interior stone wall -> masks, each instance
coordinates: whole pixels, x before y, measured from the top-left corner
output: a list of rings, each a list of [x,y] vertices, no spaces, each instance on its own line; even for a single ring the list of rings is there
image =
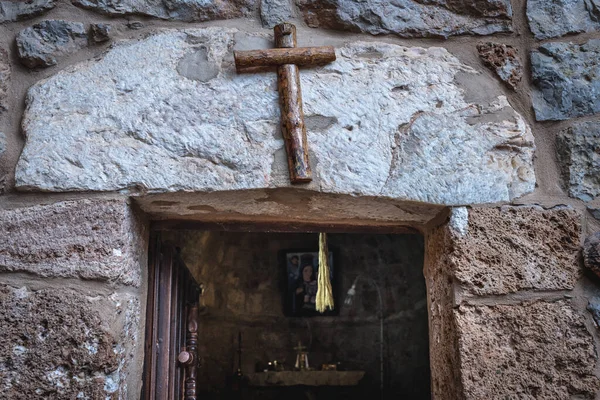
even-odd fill
[[[269,224],[301,231],[304,222],[330,229],[382,228],[423,233],[425,238],[432,394],[437,399],[525,398],[564,399],[597,397],[600,292],[596,275],[583,271],[580,247],[586,241],[585,264],[597,272],[600,217],[598,79],[600,25],[594,0],[381,1],[335,0],[250,0],[196,1],[0,0],[0,268],[2,328],[0,344],[0,398],[139,398],[148,221],[181,219],[219,224]],[[316,175],[312,184],[290,188],[273,72],[240,76],[234,72],[232,50],[272,47],[272,26],[285,19],[297,24],[299,45],[334,45],[338,60],[330,65],[301,71],[311,161]]]
[[[343,398],[362,398],[370,393],[378,393],[380,382],[380,328],[378,316],[380,308],[376,287],[368,280],[372,278],[381,291],[384,322],[384,372],[385,398],[430,399],[426,293],[423,272],[423,237],[414,235],[330,234],[328,240],[335,257],[334,266],[338,279],[335,283],[338,316],[303,318],[284,316],[284,294],[287,283],[285,265],[281,259],[280,251],[294,249],[305,250],[318,249],[318,234],[281,234],[183,231],[179,233],[171,232],[163,237],[180,247],[183,260],[199,282],[205,286],[204,304],[206,308],[201,318],[199,347],[204,359],[198,383],[209,398],[227,398],[226,385],[237,367],[237,343],[238,331],[243,335],[243,368],[244,373],[255,372],[258,363],[264,367],[268,361],[277,360],[284,363],[288,370],[293,368],[296,353],[293,349],[300,340],[309,347],[311,366],[318,367],[324,363],[342,362],[343,368],[366,371],[366,375],[360,386],[347,392]],[[265,391],[249,390],[250,398],[275,398],[282,395],[275,390]],[[343,304],[349,289],[359,276],[353,305]]]

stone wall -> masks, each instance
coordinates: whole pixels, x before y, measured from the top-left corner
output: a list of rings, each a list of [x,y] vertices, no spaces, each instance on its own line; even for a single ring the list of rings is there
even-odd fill
[[[0,1],[0,280],[4,321],[0,350],[0,397],[83,398],[139,398],[148,220],[179,219],[215,224],[280,224],[299,231],[304,224],[341,230],[358,228],[421,231],[425,236],[432,392],[435,398],[595,398],[598,388],[597,376],[599,283],[593,274],[583,273],[579,247],[588,236],[600,230],[599,92],[598,78],[600,28],[597,2],[586,0],[411,0],[385,1],[325,0],[125,1],[71,0]],[[272,47],[272,26],[286,19],[298,25],[298,45],[334,45],[338,59],[329,65],[300,71],[314,182],[291,189],[281,134],[274,73],[236,75],[231,51]],[[585,256],[590,268],[600,270],[590,249]]]
[[[243,369],[245,373],[254,372],[257,364],[265,366],[268,361],[277,360],[286,364],[288,369],[293,367],[298,340],[309,346],[311,366],[317,367],[324,363],[342,362],[343,368],[366,370],[366,376],[359,387],[345,394],[345,398],[361,398],[380,389],[380,326],[378,316],[380,308],[376,287],[369,280],[373,280],[381,292],[384,321],[384,384],[388,398],[407,397],[413,399],[430,399],[426,294],[423,276],[423,239],[418,235],[329,234],[328,240],[335,257],[333,265],[339,279],[334,283],[339,316],[307,318],[293,318],[284,316],[284,298],[282,290],[286,285],[285,265],[280,258],[282,250],[318,250],[318,235],[183,231],[179,233],[171,232],[163,238],[181,246],[181,254],[188,267],[205,288],[199,345],[203,358],[203,366],[199,381],[206,398],[218,398],[237,367],[237,334],[243,332]],[[249,391],[249,398],[276,398],[282,394],[272,390],[263,392],[255,390]],[[351,305],[343,304],[348,291],[357,278],[356,294]]]

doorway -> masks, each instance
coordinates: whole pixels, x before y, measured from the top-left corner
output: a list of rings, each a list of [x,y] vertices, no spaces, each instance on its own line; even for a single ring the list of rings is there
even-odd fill
[[[430,399],[430,384],[426,290],[423,274],[423,237],[417,234],[329,233],[328,238],[333,257],[333,282],[336,305],[335,314],[325,316],[290,316],[288,306],[290,279],[286,263],[286,254],[310,255],[318,248],[318,235],[314,233],[292,233],[238,232],[194,229],[162,231],[163,242],[175,244],[180,250],[181,258],[193,277],[203,285],[204,292],[199,302],[198,348],[202,361],[197,376],[198,399],[223,399],[232,397],[231,388],[235,387],[240,398],[259,399],[302,397],[302,391],[287,387],[265,387],[248,382],[250,375],[272,369],[294,370],[298,343],[307,348],[310,367],[318,370],[327,365],[346,371],[364,371],[364,378],[354,387],[322,387],[313,392],[326,398],[362,399],[366,397]],[[239,368],[245,377],[244,384],[239,387],[231,381]],[[241,363],[239,355],[241,335]]]

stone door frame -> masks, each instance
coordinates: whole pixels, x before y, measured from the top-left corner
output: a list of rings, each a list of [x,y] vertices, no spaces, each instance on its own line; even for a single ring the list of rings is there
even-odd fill
[[[598,334],[586,307],[597,286],[583,275],[580,257],[582,212],[569,207],[501,206],[450,208],[373,198],[330,195],[310,192],[290,192],[277,188],[269,193],[246,191],[240,193],[170,194],[132,198],[121,195],[90,195],[46,196],[42,205],[35,196],[12,203],[10,197],[3,198],[1,228],[7,233],[0,252],[2,258],[5,304],[19,310],[22,319],[12,320],[6,341],[21,344],[20,334],[31,324],[38,326],[38,313],[24,315],[20,304],[38,304],[40,299],[69,298],[68,302],[43,300],[51,313],[67,321],[77,315],[86,315],[85,330],[72,332],[71,342],[107,344],[112,351],[76,353],[72,349],[54,354],[54,348],[29,348],[26,352],[46,351],[53,357],[35,368],[20,367],[21,382],[47,379],[49,371],[57,371],[52,377],[67,394],[75,390],[127,398],[139,398],[142,372],[149,237],[151,229],[211,225],[215,228],[254,226],[304,231],[308,229],[350,231],[356,229],[384,232],[421,232],[425,237],[425,275],[427,291],[432,399],[479,399],[529,395],[533,398],[593,398],[600,387],[597,364]],[[82,363],[100,368],[80,370]],[[13,356],[17,368],[21,358]],[[67,380],[74,373],[78,380]]]

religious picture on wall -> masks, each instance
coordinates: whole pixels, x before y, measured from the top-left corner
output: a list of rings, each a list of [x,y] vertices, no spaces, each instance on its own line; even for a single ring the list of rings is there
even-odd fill
[[[293,250],[284,252],[286,267],[287,285],[285,307],[286,315],[293,316],[311,316],[320,315],[316,310],[316,299],[318,287],[318,276],[319,272],[318,251],[297,251]],[[334,272],[333,253],[329,252],[329,259],[330,279],[333,288],[335,276]],[[327,314],[331,315],[333,313],[329,312]]]

